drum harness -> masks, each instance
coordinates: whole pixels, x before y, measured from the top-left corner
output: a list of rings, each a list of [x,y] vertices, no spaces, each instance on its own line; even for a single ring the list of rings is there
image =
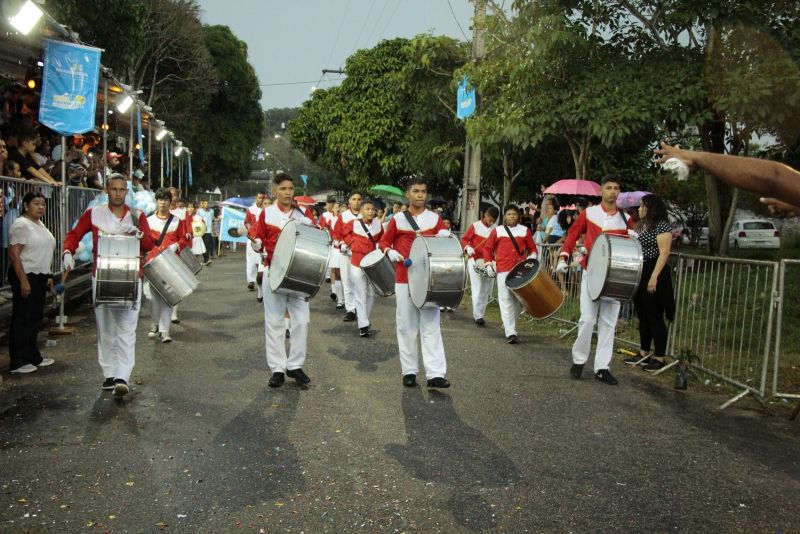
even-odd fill
[[[374,245],[378,245],[377,244],[374,238],[369,230],[367,226],[363,221],[362,219],[358,219],[362,227],[366,233],[370,240]]]
[[[510,229],[507,225],[504,224],[503,227],[507,233],[512,242],[513,245],[516,251],[520,257],[523,257],[524,255]]]
[[[174,214],[170,213],[158,239],[155,243],[156,247],[160,247],[160,246],[171,223],[174,218]]]
[[[403,211],[404,215],[414,231],[418,237],[422,236],[422,233],[417,223],[411,214],[406,210],[407,211]]]

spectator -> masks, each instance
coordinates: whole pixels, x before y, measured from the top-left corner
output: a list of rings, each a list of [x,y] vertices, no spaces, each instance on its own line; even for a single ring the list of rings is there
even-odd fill
[[[575,214],[570,210],[564,209],[559,212],[557,219],[558,221],[557,225],[561,228],[563,233],[559,239],[554,242],[558,243],[562,243],[574,220]]]
[[[4,170],[2,171],[5,172],[5,164],[8,159],[9,154],[7,145],[4,140],[0,137],[0,170]]]
[[[32,130],[21,133],[18,137],[19,146],[9,154],[9,158],[15,161],[19,164],[24,178],[43,182],[55,186],[60,186],[60,184],[38,165],[33,158],[33,154],[36,148],[38,137],[37,133]]]
[[[46,202],[42,192],[28,192],[23,199],[23,212],[11,227],[9,252],[11,264],[8,275],[13,294],[11,323],[9,337],[10,369],[12,373],[29,373],[54,363],[53,359],[43,357],[37,346],[37,337],[42,325],[47,287],[50,279],[50,268],[56,241],[52,234],[40,220],[45,212]]]
[[[545,208],[548,221],[545,230],[544,243],[551,244],[561,241],[563,241],[566,231],[560,226],[558,218],[558,203],[556,197],[551,197],[548,202],[545,203]]]
[[[205,232],[202,236],[202,238],[206,251],[203,255],[205,265],[210,264],[210,259],[213,254],[212,230],[214,217],[212,212],[209,208],[209,204],[208,200],[200,200],[200,207],[197,211],[197,215],[201,217],[205,224]]]

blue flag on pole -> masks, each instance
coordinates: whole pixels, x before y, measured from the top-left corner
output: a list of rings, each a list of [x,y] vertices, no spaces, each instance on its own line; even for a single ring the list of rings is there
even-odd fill
[[[45,40],[45,47],[42,89],[40,101],[39,120],[44,125],[62,135],[70,135],[84,133],[94,129],[98,87],[101,50],[96,48],[58,41]]]
[[[143,141],[142,128],[142,122],[141,111],[137,105],[136,109],[137,113],[137,126],[138,134],[137,138],[139,147],[138,151],[140,163],[144,161]]]
[[[189,153],[188,156],[188,185],[192,187],[193,181],[192,166],[191,157],[191,153]]]
[[[170,144],[168,140],[165,144],[166,156],[166,174],[169,178],[171,175],[171,155]]]
[[[473,115],[475,111],[475,101],[476,93],[474,88],[469,88],[466,75],[458,86],[457,93],[457,118],[462,119],[462,120]]]
[[[310,178],[306,175],[300,175],[300,177],[304,184],[304,186],[307,186],[308,178]]]

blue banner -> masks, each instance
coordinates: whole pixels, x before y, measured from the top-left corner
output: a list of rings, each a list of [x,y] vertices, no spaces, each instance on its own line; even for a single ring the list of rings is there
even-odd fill
[[[474,88],[468,88],[468,80],[466,75],[458,86],[457,93],[457,118],[464,119],[473,115],[476,107],[475,103],[476,93]]]
[[[188,185],[191,186],[193,185],[192,162],[191,164],[191,153],[189,153],[188,156]]]
[[[241,209],[238,209],[227,206],[223,206],[223,210],[220,231],[220,240],[229,242],[246,243],[250,240],[245,236],[239,237],[234,237],[229,234],[229,229],[238,229],[244,226],[246,211]]]
[[[307,186],[308,180],[309,177],[306,175],[300,175],[300,177],[304,184],[304,186]]]
[[[95,116],[99,78],[101,49],[57,41],[45,40],[45,46],[42,91],[40,101],[39,121],[44,125],[62,135],[81,134],[92,130],[95,125]]]
[[[143,164],[144,160],[143,141],[142,128],[142,124],[141,111],[137,104],[136,108],[137,116],[138,143],[139,147],[138,151],[140,163]]]
[[[171,153],[169,140],[165,143],[166,157],[166,175],[167,177],[171,177]]]

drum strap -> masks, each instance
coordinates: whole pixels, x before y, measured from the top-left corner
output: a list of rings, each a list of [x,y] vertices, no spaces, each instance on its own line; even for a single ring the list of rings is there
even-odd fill
[[[135,208],[129,208],[129,209],[131,216],[133,226],[138,230],[139,228],[139,210]]]
[[[171,213],[170,213],[158,239],[155,244],[157,248],[158,247],[160,246],[174,217],[175,216]]]
[[[503,226],[507,233],[515,249],[519,256],[523,256],[523,254],[515,238],[507,225],[503,225]]]
[[[364,224],[363,220],[359,219],[359,221],[362,227],[373,244],[375,244],[375,240],[365,223]]]
[[[422,234],[418,225],[411,214],[406,210],[407,211],[403,211],[403,213],[412,228],[417,234],[418,236]]]

